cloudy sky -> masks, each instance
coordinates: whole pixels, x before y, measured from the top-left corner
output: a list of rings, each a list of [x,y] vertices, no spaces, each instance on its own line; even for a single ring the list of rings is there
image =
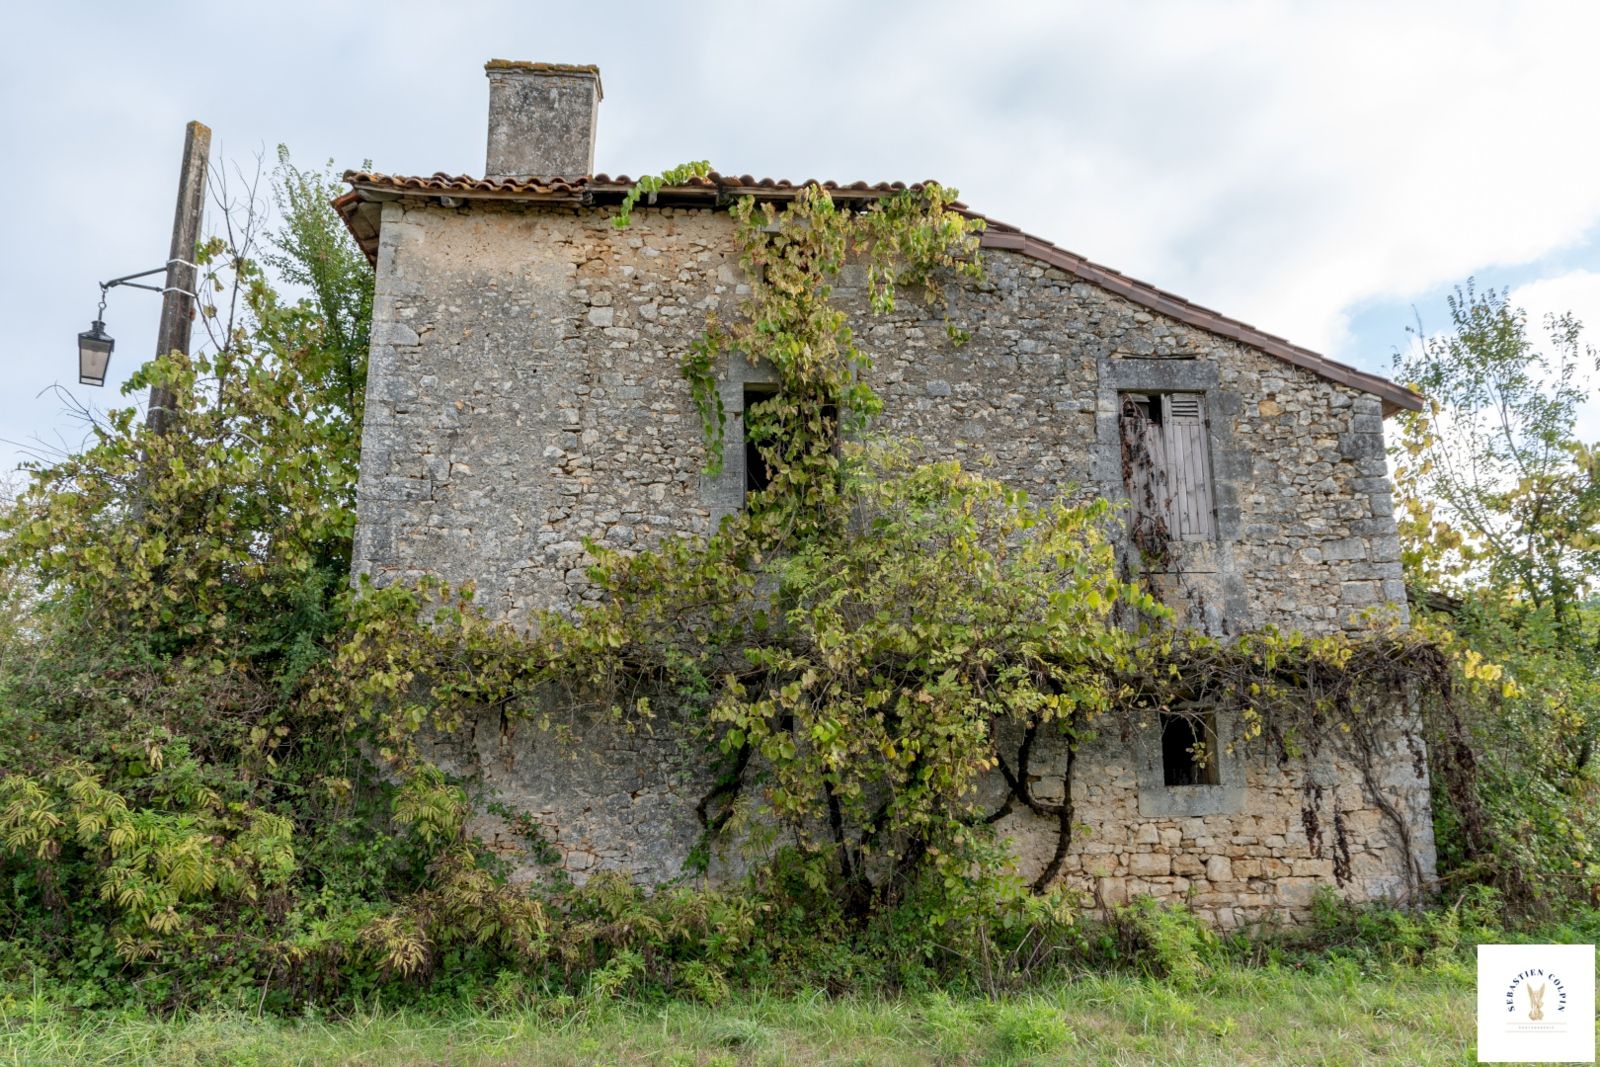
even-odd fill
[[[245,166],[284,142],[301,163],[362,164],[395,173],[482,173],[487,90],[481,64],[491,57],[598,63],[604,74],[596,169],[636,174],[703,157],[723,171],[796,178],[941,179],[976,208],[1101,262],[1350,363],[1383,373],[1418,313],[1429,331],[1445,325],[1444,295],[1458,281],[1511,289],[1534,315],[1571,308],[1600,335],[1600,62],[1600,3],[1037,2],[720,2],[593,5],[390,0],[382,5],[57,3],[11,13],[0,49],[0,136],[13,190],[0,217],[0,312],[6,381],[0,392],[0,466],[11,468],[33,442],[74,442],[82,433],[49,387],[61,382],[90,404],[116,404],[117,392],[76,386],[74,335],[93,317],[99,279],[159,265],[166,254],[184,122],[196,117],[214,128],[212,166]],[[112,386],[154,347],[156,296],[113,290],[105,321],[118,342]],[[1585,436],[1600,439],[1600,409],[1589,409]]]

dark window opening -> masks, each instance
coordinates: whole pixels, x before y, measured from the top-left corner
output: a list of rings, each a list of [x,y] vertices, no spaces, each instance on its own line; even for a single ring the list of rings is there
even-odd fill
[[[1136,416],[1152,426],[1160,426],[1162,422],[1162,416],[1163,406],[1160,402],[1159,397],[1145,394],[1126,394],[1125,399],[1126,405],[1132,408],[1131,412],[1124,412]]]
[[[1121,397],[1121,430],[1124,478],[1133,505],[1132,514],[1136,535],[1143,531],[1150,541],[1163,543],[1174,540],[1210,540],[1216,537],[1215,509],[1212,492],[1207,420],[1202,393],[1145,394],[1128,392]]]
[[[771,386],[754,385],[745,387],[743,395],[743,425],[745,468],[745,488],[746,496],[763,491],[770,486],[773,473],[766,462],[757,443],[752,437],[751,414],[753,407],[776,396],[776,389]]]
[[[1215,715],[1205,714],[1200,716],[1163,714],[1161,718],[1161,741],[1164,782],[1166,786],[1216,785],[1220,783],[1216,743]]]
[[[768,384],[754,384],[745,386],[743,393],[743,440],[745,464],[745,489],[746,497],[770,488],[774,474],[762,454],[762,446],[776,446],[781,455],[788,450],[785,441],[757,440],[752,431],[752,409],[777,396],[777,386]],[[837,446],[838,428],[838,410],[834,404],[825,404],[821,410],[824,432]]]

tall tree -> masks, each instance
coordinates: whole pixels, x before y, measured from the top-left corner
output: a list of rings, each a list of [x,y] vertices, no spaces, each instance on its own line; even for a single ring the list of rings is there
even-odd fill
[[[1600,774],[1593,757],[1600,742],[1600,675],[1593,669],[1600,637],[1592,597],[1600,571],[1600,446],[1580,441],[1575,427],[1588,373],[1600,363],[1571,313],[1548,317],[1540,338],[1504,290],[1478,291],[1470,282],[1450,297],[1451,329],[1432,336],[1421,333],[1396,360],[1398,374],[1429,396],[1425,411],[1402,415],[1392,450],[1408,580],[1422,591],[1450,593],[1448,617],[1423,623],[1457,656],[1470,685],[1462,713],[1476,743],[1481,795],[1499,841],[1495,866],[1538,873],[1527,882],[1537,896],[1592,895],[1600,884],[1600,862],[1590,842],[1599,841]],[[1470,874],[1455,824],[1446,814],[1438,820],[1441,866]]]
[[[273,185],[281,216],[272,230],[253,186],[239,201],[219,187],[218,235],[202,242],[195,253],[202,268],[199,324],[204,336],[194,353],[165,352],[136,371],[124,392],[159,384],[172,393],[171,433],[151,434],[132,407],[114,410],[93,427],[87,448],[38,468],[0,521],[0,567],[29,581],[52,623],[93,635],[142,635],[158,653],[212,656],[232,664],[241,656],[269,670],[299,674],[329,623],[328,603],[347,581],[372,285],[372,271],[330,208],[332,174],[298,169],[281,150]],[[263,253],[282,281],[305,295],[283,297],[262,264]]]
[[[1600,354],[1583,342],[1581,323],[1569,313],[1547,318],[1544,345],[1530,334],[1526,311],[1511,304],[1505,290],[1478,291],[1470,281],[1448,298],[1452,329],[1432,336],[1419,333],[1411,348],[1395,357],[1398,375],[1430,398],[1425,411],[1402,414],[1394,453],[1406,560],[1413,582],[1457,592],[1477,584],[1544,614],[1567,641],[1582,633],[1581,605],[1600,575],[1600,444],[1584,444],[1575,433],[1587,370],[1600,371]]]

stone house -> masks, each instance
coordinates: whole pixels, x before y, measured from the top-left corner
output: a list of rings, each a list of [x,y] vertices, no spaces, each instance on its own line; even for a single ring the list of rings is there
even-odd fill
[[[600,78],[595,67],[491,61],[486,177],[406,177],[355,171],[336,207],[377,269],[354,566],[382,583],[430,574],[477,584],[479,605],[507,620],[590,597],[581,538],[641,548],[678,535],[703,536],[744,500],[745,452],[730,446],[722,473],[705,476],[706,445],[678,362],[712,310],[729,309],[744,291],[727,206],[741,195],[785,202],[796,183],[717,175],[664,189],[620,231],[610,221],[632,180],[592,173]],[[988,285],[952,288],[952,314],[976,326],[966,346],[947,344],[941,321],[907,300],[890,316],[856,318],[885,407],[873,428],[917,444],[925,456],[993,461],[992,471],[1043,499],[1073,484],[1112,498],[1134,497],[1133,522],[1162,524],[1172,557],[1154,581],[1189,624],[1220,635],[1269,624],[1316,633],[1352,626],[1371,608],[1406,614],[1384,447],[1384,416],[1421,403],[1414,393],[1138,281],[993,219],[982,239]],[[1060,877],[1108,904],[1142,893],[1185,899],[1223,925],[1300,910],[1323,882],[1358,900],[1398,895],[1433,878],[1429,787],[1416,719],[1400,700],[1375,768],[1383,805],[1336,753],[1282,765],[1257,750],[1220,745],[1217,760],[1194,767],[1195,726],[1174,722],[1089,744],[1077,756],[1074,841]],[[622,867],[648,882],[676,877],[701,830],[694,807],[707,788],[706,760],[669,737],[643,737],[594,721],[568,749],[539,731],[474,730],[448,747],[446,763],[541,822],[572,873]],[[1054,844],[1054,822],[1022,811],[1004,820],[1026,872],[1041,869]],[[721,388],[735,442],[744,406],[771,378],[737,358],[724,367]],[[862,204],[903,186],[826,183],[836,202]],[[1123,435],[1141,443],[1149,464],[1124,477]],[[1205,728],[1226,742],[1234,723],[1223,708]],[[1036,768],[1063,754],[1039,752]]]

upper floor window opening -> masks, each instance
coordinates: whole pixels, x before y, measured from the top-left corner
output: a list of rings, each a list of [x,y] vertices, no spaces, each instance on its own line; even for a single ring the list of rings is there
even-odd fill
[[[750,383],[743,387],[742,429],[744,466],[744,489],[746,502],[753,495],[764,491],[770,487],[775,473],[762,453],[776,451],[781,455],[788,453],[788,442],[782,439],[783,430],[770,425],[760,426],[759,407],[778,397],[778,386],[770,383]],[[838,412],[836,405],[826,404],[820,409],[825,430],[833,439],[837,448]],[[777,439],[771,439],[772,435],[779,435]]]
[[[745,476],[745,495],[747,500],[752,495],[763,491],[770,486],[773,473],[761,451],[760,444],[752,430],[752,414],[756,406],[776,396],[776,386],[765,384],[751,384],[745,386],[743,392],[743,416],[742,421]]]
[[[1192,392],[1138,393],[1122,393],[1121,422],[1124,479],[1132,502],[1134,523],[1164,540],[1202,541],[1216,539],[1216,519],[1204,394]]]

